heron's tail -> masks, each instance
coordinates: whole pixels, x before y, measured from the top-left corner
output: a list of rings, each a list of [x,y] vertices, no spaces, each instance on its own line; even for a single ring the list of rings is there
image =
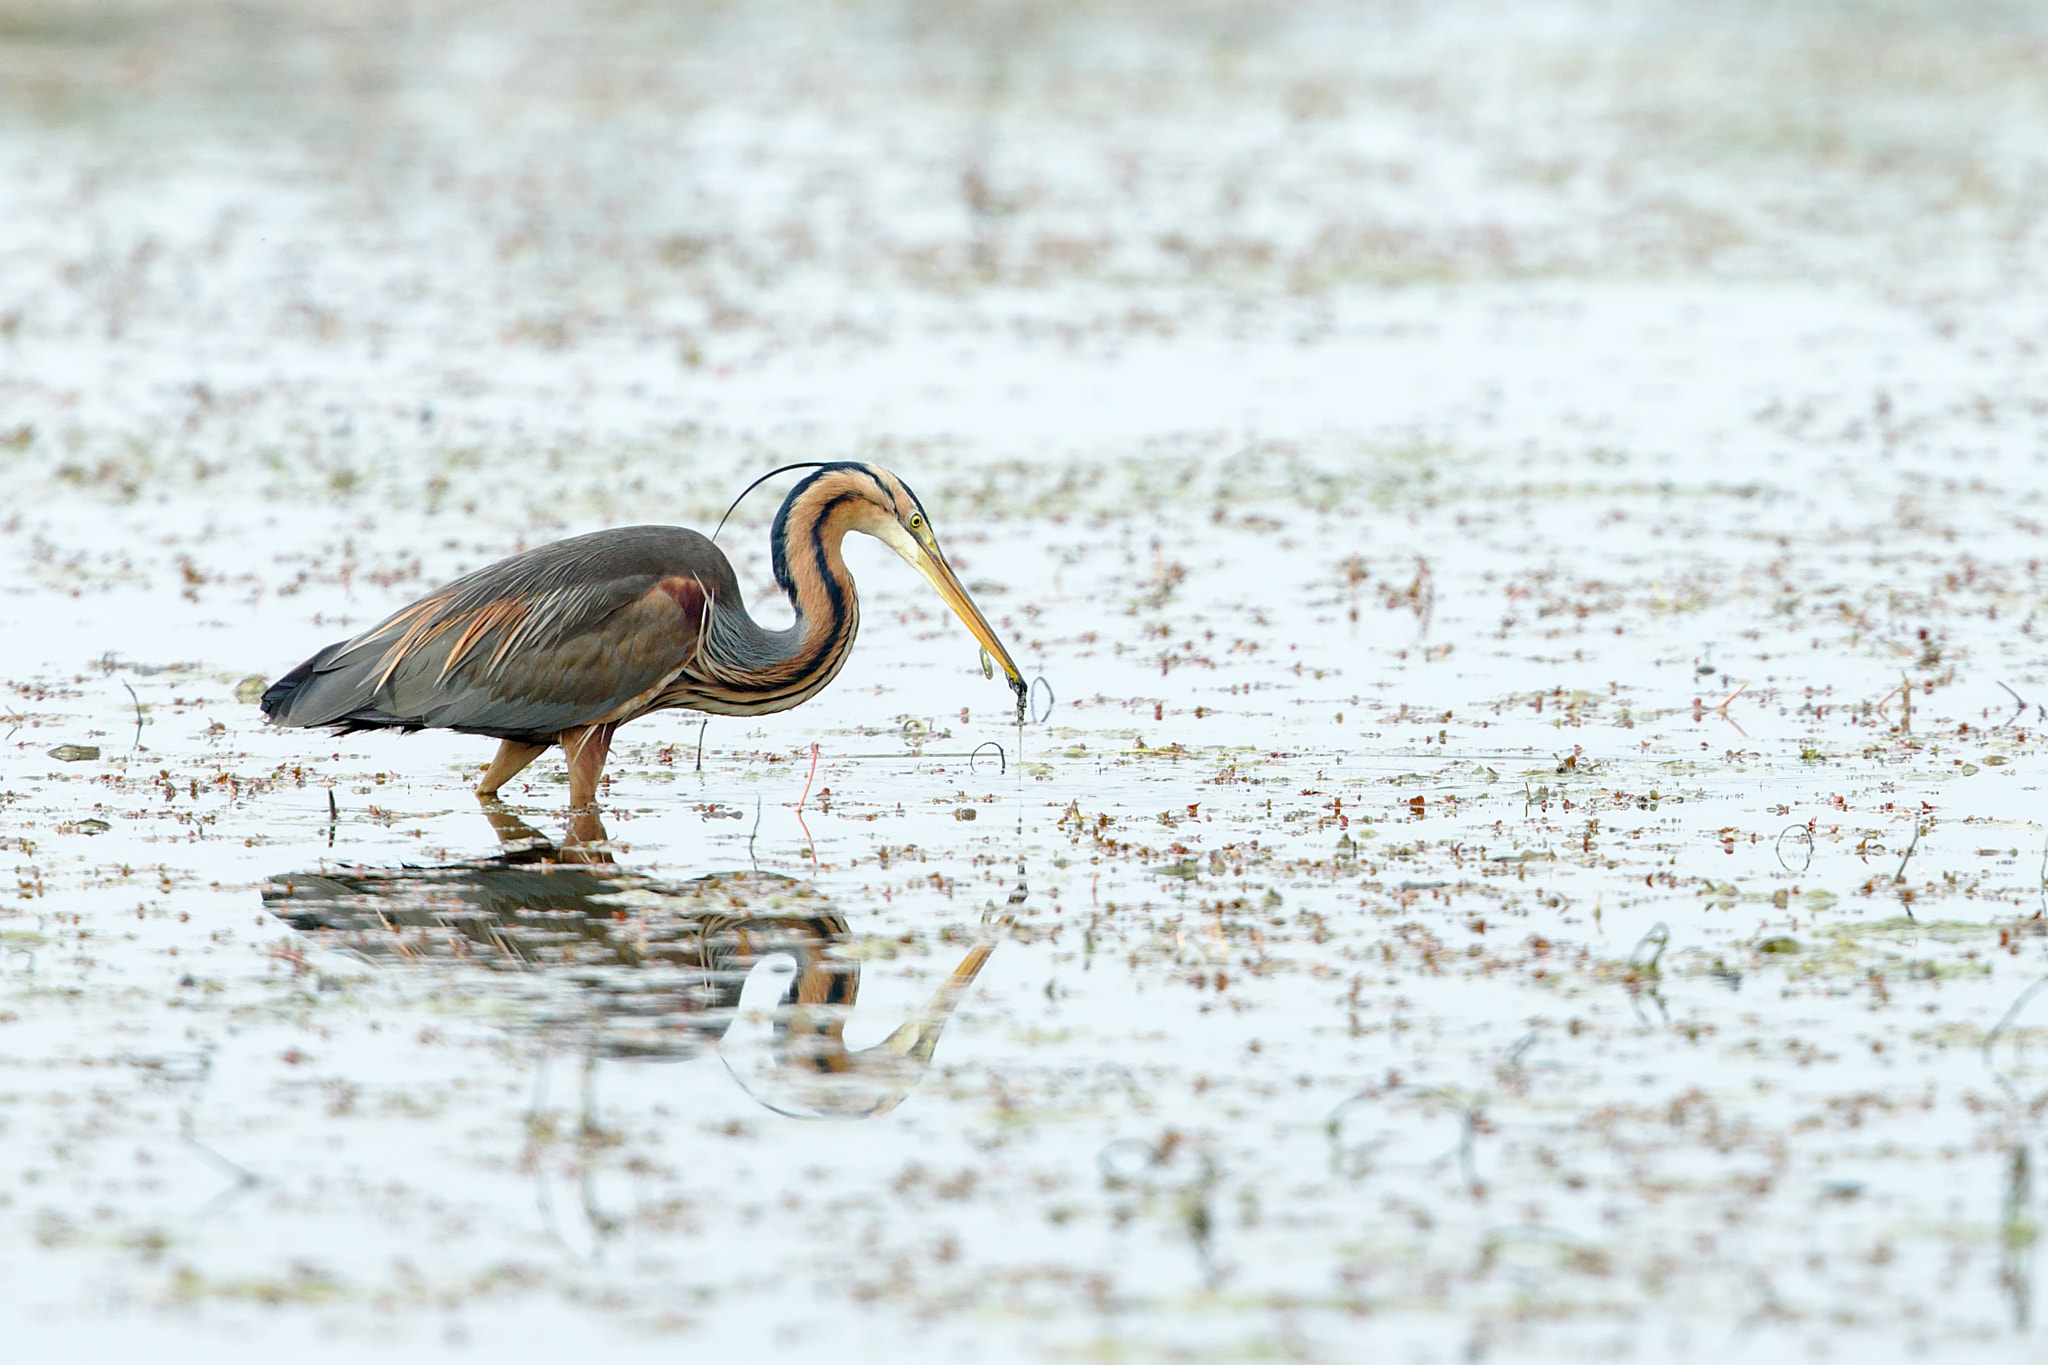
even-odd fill
[[[260,706],[270,723],[284,727],[337,726],[349,729],[377,728],[406,724],[401,718],[383,715],[373,704],[375,670],[370,661],[336,664],[336,660],[355,641],[343,641],[328,645],[271,685],[262,696]]]

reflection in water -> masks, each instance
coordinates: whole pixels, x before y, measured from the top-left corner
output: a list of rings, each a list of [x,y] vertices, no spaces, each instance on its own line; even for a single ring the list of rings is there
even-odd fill
[[[948,1018],[994,950],[1002,915],[916,1013],[878,1045],[854,1051],[842,1037],[861,984],[860,942],[815,886],[773,873],[727,871],[671,883],[635,874],[611,862],[601,826],[588,814],[563,846],[555,846],[497,804],[486,810],[506,847],[497,857],[439,867],[366,868],[275,875],[262,893],[266,908],[302,932],[370,961],[472,969],[524,1003],[521,1026],[598,1059],[682,1060],[715,1046],[740,1084],[765,1107],[797,1117],[862,1118],[888,1112],[909,1095],[924,1074]]]
[[[2032,1314],[2034,1244],[2038,1235],[2032,1219],[2032,1190],[2029,1149],[2024,1142],[2009,1147],[2000,1226],[2000,1281],[2010,1304],[2015,1329],[2023,1333],[2030,1330]]]
[[[2030,1332],[2033,1314],[2035,1246],[2040,1234],[2035,1215],[2030,1151],[2039,1134],[2039,1117],[2048,1103],[2048,1089],[2042,1088],[2041,1043],[2045,1032],[2037,999],[2048,986],[2048,977],[2026,986],[1985,1036],[1981,1049],[1982,1059],[2003,1094],[2000,1140],[2006,1159],[2001,1202],[1999,1282],[2009,1304],[2015,1330]]]

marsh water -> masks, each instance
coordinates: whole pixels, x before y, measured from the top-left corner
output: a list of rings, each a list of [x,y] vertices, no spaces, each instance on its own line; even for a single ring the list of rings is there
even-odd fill
[[[0,8],[0,1025],[0,1303],[30,1358],[136,1349],[170,1360],[827,1351],[855,1360],[2034,1359],[2041,1345],[2037,1170],[2048,1155],[2048,832],[2040,799],[2048,459],[2039,22],[1993,7],[1007,5],[319,7]],[[437,733],[330,737],[263,726],[261,683],[452,576],[558,535],[651,519],[709,527],[734,491],[778,462],[849,455],[903,475],[1036,689],[1024,724],[946,608],[879,546],[849,545],[864,626],[845,673],[804,708],[759,720],[655,716],[621,731],[598,815],[570,813],[560,763],[544,760],[486,806],[469,793],[491,742]],[[781,623],[766,560],[773,494],[745,504],[721,537],[760,616]]]

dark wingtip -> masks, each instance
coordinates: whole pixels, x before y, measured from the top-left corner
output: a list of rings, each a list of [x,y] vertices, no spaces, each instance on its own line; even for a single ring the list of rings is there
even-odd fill
[[[259,705],[267,720],[275,724],[286,723],[282,717],[289,704],[311,673],[310,659],[269,686],[262,695]]]
[[[292,705],[306,685],[337,653],[346,647],[346,642],[338,642],[324,648],[291,670],[268,687],[260,699],[260,709],[271,724],[286,726],[323,723],[319,721],[294,720],[291,715]]]

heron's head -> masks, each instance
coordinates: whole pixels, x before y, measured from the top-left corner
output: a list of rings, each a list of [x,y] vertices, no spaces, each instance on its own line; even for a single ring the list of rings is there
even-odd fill
[[[797,549],[787,543],[789,521],[798,509],[809,514],[805,519],[820,539],[848,531],[860,531],[881,540],[926,579],[1002,669],[1011,687],[1021,698],[1027,685],[1020,671],[946,559],[922,503],[905,482],[887,470],[862,462],[826,464],[793,489],[776,520],[777,577],[786,590],[792,590],[786,557]]]

